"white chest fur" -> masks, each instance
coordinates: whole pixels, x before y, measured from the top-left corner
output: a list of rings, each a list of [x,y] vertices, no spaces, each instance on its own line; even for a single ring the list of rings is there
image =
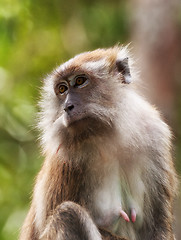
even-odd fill
[[[118,209],[122,207],[121,188],[119,169],[119,168],[118,164],[115,164],[115,166],[111,168],[109,172],[106,172],[105,176],[103,178],[102,182],[99,187],[95,190],[94,195],[94,204],[97,218],[96,216],[95,222],[96,221],[98,225],[105,225],[107,221],[108,221],[115,215],[118,210]]]
[[[134,229],[138,228],[142,225],[143,219],[143,203],[144,199],[145,187],[140,177],[140,173],[141,169],[132,166],[128,169],[122,169],[118,160],[108,168],[110,169],[102,169],[105,173],[101,183],[94,193],[95,220],[96,224],[100,226],[105,227],[109,226],[109,230],[119,232],[127,238],[131,232],[132,239],[136,239],[134,236]],[[121,216],[120,212],[123,210],[130,216],[131,209],[136,209],[137,218],[135,223],[126,223],[124,219]]]

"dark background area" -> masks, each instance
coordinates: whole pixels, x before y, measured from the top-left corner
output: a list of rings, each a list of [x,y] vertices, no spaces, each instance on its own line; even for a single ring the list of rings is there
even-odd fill
[[[18,238],[19,231],[28,209],[30,202],[34,179],[41,166],[42,162],[38,141],[38,133],[35,129],[36,122],[37,104],[42,80],[52,69],[80,52],[103,47],[109,47],[118,43],[125,44],[132,42],[132,47],[138,60],[140,75],[143,79],[145,84],[144,91],[152,103],[157,105],[163,113],[163,117],[173,130],[174,136],[174,150],[175,162],[178,173],[181,172],[181,57],[180,45],[181,11],[179,1],[174,0],[170,2],[161,0],[153,1],[135,0],[129,1],[107,0],[72,0],[68,1],[54,0],[0,0],[0,7],[0,210],[0,240],[13,240]],[[181,207],[181,199],[176,204],[176,224],[178,239],[181,239],[180,229]]]

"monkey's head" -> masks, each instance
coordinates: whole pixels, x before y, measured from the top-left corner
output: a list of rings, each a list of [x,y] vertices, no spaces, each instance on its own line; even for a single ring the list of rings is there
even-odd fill
[[[116,119],[118,108],[118,104],[120,101],[122,89],[131,82],[131,76],[128,62],[130,63],[127,48],[121,48],[117,46],[109,49],[100,49],[90,52],[86,52],[76,56],[60,66],[50,75],[45,79],[42,94],[42,100],[40,103],[41,110],[39,127],[43,132],[42,143],[45,149],[53,149],[54,152],[62,141],[67,141],[88,139],[91,136],[99,135],[104,132],[108,131],[114,127],[114,119]]]

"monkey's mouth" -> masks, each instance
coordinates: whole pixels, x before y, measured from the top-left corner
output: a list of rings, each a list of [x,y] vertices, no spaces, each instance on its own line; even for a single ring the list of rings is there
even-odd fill
[[[84,124],[84,122],[85,122],[87,118],[88,118],[90,117],[80,114],[70,114],[72,115],[68,114],[65,114],[64,116],[65,126],[68,127],[73,127],[80,124]]]
[[[109,135],[112,130],[112,127],[106,123],[103,122],[99,119],[91,115],[92,116],[86,115],[82,116],[81,116],[73,118],[67,119],[67,124],[65,130],[67,133],[71,134],[73,138],[75,138],[79,140],[83,140],[87,139],[92,136],[99,136],[104,135],[104,136],[108,134]]]

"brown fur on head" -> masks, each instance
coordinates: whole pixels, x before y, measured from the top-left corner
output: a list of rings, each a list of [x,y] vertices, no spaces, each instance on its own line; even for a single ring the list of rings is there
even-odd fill
[[[130,83],[132,77],[134,79],[134,73],[130,73],[129,65],[132,65],[132,60],[128,58],[128,49],[117,46],[109,49],[100,49],[90,52],[83,53],[77,56],[65,63],[61,65],[45,80],[42,95],[42,100],[40,104],[42,111],[40,115],[40,122],[39,126],[43,133],[42,140],[42,144],[45,151],[51,151],[55,153],[61,143],[71,135],[75,139],[79,139],[86,138],[92,134],[100,134],[111,128],[114,128],[114,122],[118,111],[117,104],[120,100],[122,94],[121,89],[125,87],[125,83]],[[59,92],[59,87],[62,82],[68,82],[78,75],[85,75],[89,82],[86,87],[80,89],[76,88],[69,100],[65,92],[62,96]],[[73,99],[75,107],[74,117],[75,119],[74,124],[69,124],[67,112],[64,110],[66,101],[72,101]],[[63,139],[60,138],[60,133]]]

